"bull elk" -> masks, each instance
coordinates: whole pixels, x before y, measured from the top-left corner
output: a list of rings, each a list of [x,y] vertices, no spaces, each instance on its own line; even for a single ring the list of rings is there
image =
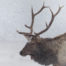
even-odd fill
[[[66,66],[66,33],[63,34],[59,36],[57,36],[53,38],[41,38],[40,35],[48,30],[52,24],[55,18],[59,13],[62,8],[63,7],[59,7],[56,13],[54,14],[52,10],[48,7],[44,5],[43,5],[38,12],[34,13],[33,8],[31,10],[32,17],[32,21],[30,26],[25,25],[26,28],[30,29],[30,32],[25,33],[27,32],[21,32],[17,30],[18,33],[24,35],[28,40],[28,41],[25,47],[20,51],[20,55],[25,56],[30,55],[31,56],[31,60],[32,59],[40,64],[43,64],[41,65],[45,64],[46,65],[53,64],[53,66]],[[45,8],[49,9],[52,16],[50,21],[48,25],[46,22],[46,28],[41,31],[37,33],[36,33],[33,31],[34,19],[37,15],[45,9]]]

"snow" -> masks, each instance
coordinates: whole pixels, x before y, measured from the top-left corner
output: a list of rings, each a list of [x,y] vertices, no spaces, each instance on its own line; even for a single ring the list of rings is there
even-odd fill
[[[46,37],[54,37],[60,34],[62,34],[66,32],[66,13],[65,15],[66,11],[66,0],[50,0],[52,1],[48,0],[34,0],[36,1],[32,0],[0,0],[0,66],[41,66],[41,65],[37,63],[30,59],[30,56],[24,57],[20,56],[19,54],[20,50],[24,47],[27,41],[24,36],[19,35],[16,31],[17,30],[21,31],[25,31],[28,32],[29,30],[24,27],[25,24],[30,25],[31,19],[31,7],[33,7],[34,11],[35,12],[37,12],[42,6],[44,1],[45,3],[45,5],[50,6],[53,11],[54,14],[57,10],[59,6],[60,4],[60,6],[64,5],[63,9],[61,11],[57,17],[55,19],[52,26],[47,32],[42,35],[41,36],[45,38]],[[39,32],[40,30],[44,29],[46,25],[45,26],[45,22],[49,22],[50,18],[50,15],[49,17],[47,11],[48,10],[44,11],[35,18],[34,30],[35,32]],[[37,23],[37,27],[36,25]]]
[[[22,42],[18,41],[20,42],[16,41],[15,42],[13,41],[7,41],[9,42],[6,41],[2,42],[4,41],[0,41],[0,66],[23,66],[21,65],[26,66],[41,66],[41,65],[37,63],[32,60],[31,60],[30,56],[23,57],[19,55],[19,53],[22,48],[21,45],[22,47]]]
[[[14,42],[10,41],[9,42],[5,41],[6,42],[0,41],[0,66],[23,66],[21,65],[26,66],[26,65],[29,66],[42,66],[40,65],[37,63],[36,63],[32,60],[31,60],[29,56],[25,57],[20,56],[19,53],[22,48],[21,47],[21,42],[16,42],[18,41]]]

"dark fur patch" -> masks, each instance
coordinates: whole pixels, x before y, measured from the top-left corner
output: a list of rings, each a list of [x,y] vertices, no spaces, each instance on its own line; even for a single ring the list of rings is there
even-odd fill
[[[39,43],[38,45],[37,43],[38,51],[34,51],[31,56],[33,56],[33,59],[37,62],[41,64],[49,65],[50,64],[55,64],[57,61],[56,53],[55,55],[53,51],[49,49],[47,50],[42,50],[45,49],[42,45],[42,44]]]

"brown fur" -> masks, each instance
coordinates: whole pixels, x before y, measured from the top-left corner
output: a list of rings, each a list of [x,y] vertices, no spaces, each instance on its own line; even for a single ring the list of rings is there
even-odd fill
[[[53,64],[55,66],[66,66],[66,62],[65,64],[66,60],[66,33],[64,34],[54,38],[44,38],[46,39],[42,38],[38,37],[39,38],[32,39],[30,43],[29,41],[27,44],[23,49],[22,51],[21,49],[20,55],[27,56],[25,55],[30,55],[32,59],[36,61],[41,64],[47,64],[45,65]]]
[[[24,32],[21,32],[17,31],[18,33],[24,35],[28,40],[29,41],[30,40],[30,42],[27,43],[25,47],[24,47],[22,51],[21,49],[20,55],[24,56],[29,55],[32,57],[30,58],[37,62],[41,64],[50,65],[48,64],[53,64],[55,66],[66,66],[66,62],[65,64],[66,60],[66,48],[65,50],[66,44],[66,33],[57,37],[53,38],[41,38],[40,35],[41,34],[45,32],[49,29],[53,22],[55,18],[59,13],[62,8],[63,7],[59,7],[59,8],[55,14],[53,12],[49,7],[47,7],[43,4],[43,5],[39,10],[39,12],[38,10],[35,14],[32,7],[31,12],[32,18],[31,25],[29,26],[25,25],[25,27],[26,27],[31,30],[30,31],[29,33],[27,32],[28,33]],[[48,9],[49,8],[49,9],[51,13],[51,19],[48,25],[46,22],[46,28],[41,31],[37,33],[36,33],[33,31],[34,19],[37,15],[45,9],[46,8]]]

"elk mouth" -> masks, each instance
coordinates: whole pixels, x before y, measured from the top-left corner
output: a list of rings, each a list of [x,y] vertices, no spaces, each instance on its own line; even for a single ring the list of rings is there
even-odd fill
[[[35,55],[31,54],[30,55],[31,59],[34,60],[35,59]]]
[[[20,55],[22,56],[26,56],[28,55],[25,53],[21,51],[20,50]],[[30,55],[30,58],[33,59],[34,59],[34,55],[33,54],[28,54],[29,55]]]
[[[29,53],[31,52],[28,52],[20,51],[20,55],[23,56],[25,56],[30,55],[32,58],[33,56],[33,55]]]

